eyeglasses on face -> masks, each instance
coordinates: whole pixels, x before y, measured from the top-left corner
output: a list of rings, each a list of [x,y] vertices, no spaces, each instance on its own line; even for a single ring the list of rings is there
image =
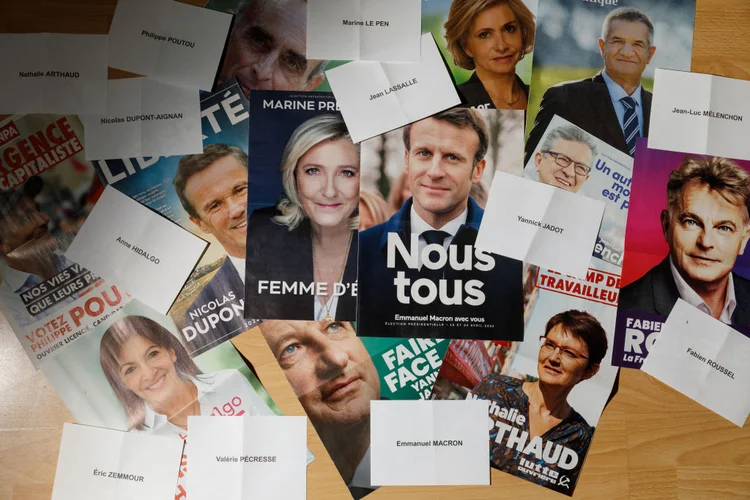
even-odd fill
[[[561,346],[545,336],[540,336],[541,351],[540,352],[546,355],[551,355],[554,351],[559,349],[560,355],[563,360],[567,362],[573,362],[579,359],[587,360],[589,358],[574,350],[565,346]]]
[[[554,160],[556,164],[566,169],[572,162],[574,165],[574,170],[577,175],[583,176],[587,176],[591,169],[589,166],[579,162],[575,162],[570,158],[560,153],[552,151],[542,151],[543,154],[547,154],[551,156]]]

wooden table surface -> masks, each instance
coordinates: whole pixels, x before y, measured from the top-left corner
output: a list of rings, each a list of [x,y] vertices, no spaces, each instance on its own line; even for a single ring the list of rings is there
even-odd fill
[[[750,426],[740,428],[637,370],[622,370],[620,391],[602,415],[574,497],[578,499],[727,499],[750,498]],[[72,417],[42,372],[35,371],[4,319],[0,318],[0,500],[49,499],[52,489],[63,422],[73,422]],[[697,0],[692,70],[750,80],[750,0]],[[107,33],[117,0],[0,0],[0,32],[40,32]],[[492,470],[491,487],[383,487],[366,498],[373,500],[402,498],[423,499],[483,499],[498,498],[537,499],[565,497],[517,478]],[[250,330],[232,341],[253,364],[270,394],[286,415],[305,415],[259,332]],[[351,498],[311,425],[307,444],[317,458],[308,468],[308,497],[312,499]],[[124,73],[110,70],[114,78]]]

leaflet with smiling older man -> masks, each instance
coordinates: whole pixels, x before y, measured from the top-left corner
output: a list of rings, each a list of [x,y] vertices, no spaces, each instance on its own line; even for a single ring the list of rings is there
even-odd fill
[[[504,169],[518,176],[521,171],[518,162],[505,156],[521,138],[523,112],[453,108],[409,125],[387,137],[387,142],[401,140],[404,148],[393,154],[384,154],[386,164],[403,165],[403,171],[393,183],[378,172],[377,140],[363,149],[362,165],[372,169],[366,174],[370,178],[382,177],[377,186],[390,183],[390,189],[401,195],[397,182],[402,182],[410,195],[390,219],[360,233],[359,251],[358,334],[364,336],[439,338],[477,338],[499,340],[519,340],[523,338],[522,262],[511,258],[492,254],[475,246],[479,227],[485,212],[483,207],[486,197],[485,170],[497,171]],[[489,130],[488,122],[499,126]],[[506,131],[500,138],[498,130]]]
[[[656,67],[685,70],[690,67],[695,9],[695,0],[677,0],[669,3],[644,0],[595,1],[569,0],[539,0],[537,33],[547,34],[536,39],[535,53],[545,55],[534,59],[533,72],[535,76],[530,89],[528,115],[529,133],[526,148],[526,163],[530,159],[552,117],[558,115],[626,154],[634,156],[636,139],[649,136],[649,119],[651,111],[653,72]]]

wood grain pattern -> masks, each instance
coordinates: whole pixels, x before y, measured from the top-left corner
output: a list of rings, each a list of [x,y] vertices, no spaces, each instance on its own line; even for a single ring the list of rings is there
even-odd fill
[[[601,418],[575,495],[577,499],[641,500],[690,499],[727,499],[750,498],[750,426],[739,428],[641,372],[626,370],[621,375],[620,391]],[[0,323],[0,500],[34,500],[50,498],[63,423],[73,419],[43,374],[34,370],[6,323],[3,319]],[[750,79],[750,0],[698,0],[692,66],[693,71]],[[0,0],[0,32],[40,32],[107,33],[117,0]],[[367,498],[372,500],[405,498],[438,500],[459,498],[468,500],[507,497],[522,499],[561,499],[560,495],[493,469],[491,487],[383,487]],[[281,371],[258,332],[251,330],[232,341],[253,364],[270,394],[287,415],[305,415]],[[312,499],[350,499],[344,485],[313,429],[309,426],[308,446],[317,458],[308,469],[308,497]],[[111,77],[125,76],[123,72],[111,70]]]

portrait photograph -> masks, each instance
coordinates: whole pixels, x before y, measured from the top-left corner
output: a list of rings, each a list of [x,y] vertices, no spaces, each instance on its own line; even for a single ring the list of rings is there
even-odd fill
[[[379,339],[357,337],[356,323],[330,320],[314,321],[267,320],[251,331],[263,336],[353,497],[359,499],[378,488],[370,482],[370,402],[378,400],[411,400],[428,399],[449,342],[425,339]]]
[[[527,109],[532,60],[535,40],[537,0],[422,0],[422,32],[432,33],[452,75],[463,103],[470,107],[489,109]]]
[[[610,364],[611,328],[608,332],[596,316],[603,317],[606,324],[612,324],[599,308],[563,298],[547,311],[553,314],[527,326],[525,340],[521,342],[462,340],[452,341],[433,390],[432,399],[451,400],[479,399],[491,402],[489,417],[493,424],[490,434],[490,465],[499,470],[565,494],[572,495],[602,411],[612,395],[617,369]],[[585,309],[565,309],[584,305]],[[540,413],[550,415],[544,419]]]
[[[527,119],[526,163],[534,151],[554,114],[562,117],[616,148],[633,157],[636,138],[648,136],[654,73],[656,67],[690,71],[695,11],[695,0],[621,0],[615,2],[585,2],[578,0],[539,0],[534,58]]]
[[[622,366],[638,368],[648,353],[648,348],[679,298],[746,335],[750,334],[750,253],[745,249],[750,235],[750,162],[727,158],[649,149],[645,139],[638,143],[628,221],[614,349],[614,362]],[[634,338],[638,345],[633,352]]]
[[[187,435],[187,416],[276,415],[280,412],[255,375],[229,341],[203,354],[191,357],[179,341],[173,321],[139,302],[133,300],[43,365],[43,370],[78,423],[127,431],[179,437]]]
[[[474,246],[495,173],[499,171],[521,176],[522,111],[464,108],[453,108],[362,143],[362,175],[360,201],[358,324],[360,335],[381,337],[518,339],[522,338],[521,261],[491,254]]]
[[[360,163],[359,145],[354,145],[331,93],[302,93],[270,91],[256,93],[251,105],[251,130],[263,129],[264,134],[252,134],[248,175],[247,260],[245,270],[245,317],[300,320],[356,320],[358,226]]]

